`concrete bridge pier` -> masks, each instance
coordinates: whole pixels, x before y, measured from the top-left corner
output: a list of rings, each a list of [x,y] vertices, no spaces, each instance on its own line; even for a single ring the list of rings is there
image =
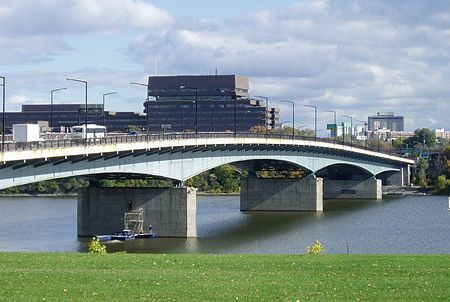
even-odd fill
[[[313,176],[309,176],[301,179],[268,179],[252,177],[242,178],[241,181],[240,206],[241,211],[323,211],[322,178],[317,178]]]
[[[144,212],[144,230],[145,232],[150,224],[154,233],[159,237],[197,237],[196,224],[196,191],[192,188],[109,188],[89,187],[78,191],[78,220],[77,231],[79,237],[92,236],[100,234],[108,234],[120,231],[124,228],[124,213],[142,208]]]
[[[396,172],[389,172],[383,173],[377,177],[381,179],[383,184],[383,185],[392,186],[410,186],[411,184],[410,179],[411,175],[410,170],[410,165],[400,168],[400,170]]]
[[[382,181],[374,178],[363,180],[334,180],[324,179],[323,184],[324,187],[323,196],[326,199],[382,199]]]

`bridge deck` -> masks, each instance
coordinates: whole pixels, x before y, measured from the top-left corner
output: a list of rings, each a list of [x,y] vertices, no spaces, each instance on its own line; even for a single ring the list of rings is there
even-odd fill
[[[269,146],[286,149],[290,148],[299,149],[321,149],[319,152],[332,153],[354,157],[361,157],[407,165],[415,162],[392,154],[382,153],[362,146],[346,144],[328,139],[270,134],[244,133],[164,133],[166,134],[137,135],[131,136],[127,135],[85,140],[51,140],[27,143],[4,143],[4,152],[0,152],[0,165],[14,165],[20,162],[38,161],[46,161],[50,159],[54,161],[63,160],[69,158],[91,156],[113,157],[133,153],[165,152],[163,150],[170,152],[174,149],[182,152],[185,148],[204,150],[231,148],[239,148],[261,146],[261,148]]]

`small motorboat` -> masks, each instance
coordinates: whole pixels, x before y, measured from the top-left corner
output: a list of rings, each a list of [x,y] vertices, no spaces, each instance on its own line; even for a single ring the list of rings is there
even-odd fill
[[[123,241],[135,239],[135,235],[131,230],[125,229],[122,232],[116,233],[112,235],[110,240],[116,240]]]

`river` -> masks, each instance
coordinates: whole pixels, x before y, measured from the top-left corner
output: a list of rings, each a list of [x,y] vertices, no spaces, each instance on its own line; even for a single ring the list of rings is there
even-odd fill
[[[448,196],[412,196],[384,197],[382,201],[356,200],[325,200],[323,213],[280,212],[239,212],[239,196],[197,196],[197,224],[198,238],[160,238],[108,243],[106,248],[110,252],[123,251],[145,253],[201,253],[304,254],[307,246],[313,244],[314,240],[320,240],[327,253],[367,253],[450,254],[450,213],[448,209]],[[76,197],[0,197],[0,251],[55,252],[86,252],[89,238],[76,238],[77,206]]]

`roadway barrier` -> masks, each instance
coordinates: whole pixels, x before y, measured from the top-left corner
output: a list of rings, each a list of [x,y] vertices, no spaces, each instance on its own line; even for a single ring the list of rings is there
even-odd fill
[[[101,138],[79,139],[46,140],[34,142],[20,142],[14,143],[6,142],[0,145],[0,152],[47,149],[52,148],[62,148],[78,146],[109,145],[121,143],[146,142],[189,139],[220,138],[264,138],[289,140],[298,141],[307,141],[333,143],[337,145],[342,145],[387,154],[395,154],[394,150],[380,150],[376,148],[370,148],[362,145],[352,144],[326,138],[317,138],[305,136],[295,136],[283,134],[265,134],[249,132],[238,132],[240,133],[227,132],[221,133],[217,132],[193,133],[157,133],[133,135],[121,135],[109,136]]]

